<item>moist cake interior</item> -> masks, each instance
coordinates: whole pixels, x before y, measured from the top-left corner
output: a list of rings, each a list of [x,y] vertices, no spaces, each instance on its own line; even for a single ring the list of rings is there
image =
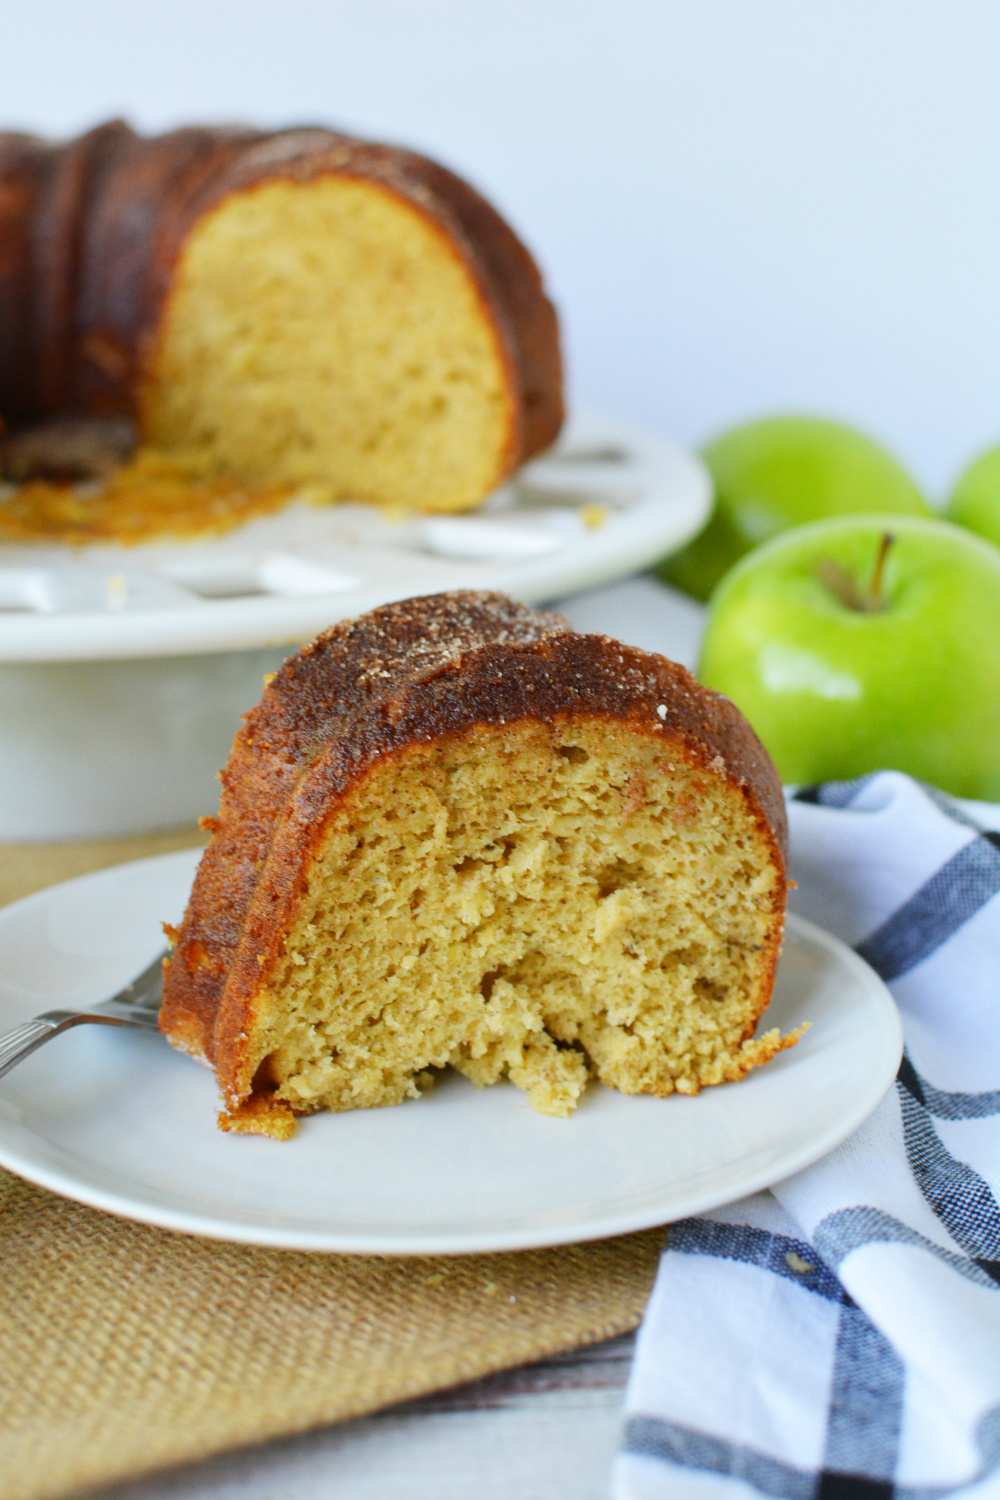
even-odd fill
[[[486,725],[454,739],[409,747],[377,763],[339,806],[320,845],[279,958],[255,1004],[255,1093],[286,1101],[295,1113],[395,1104],[428,1086],[435,1070],[451,1065],[480,1086],[509,1076],[541,1113],[568,1115],[592,1074],[625,1093],[696,1093],[701,1085],[737,1078],[796,1038],[751,1037],[769,986],[775,914],[785,899],[771,846],[738,785],[706,773],[663,739],[606,719],[575,717],[563,724]]]
[[[376,183],[345,176],[324,176],[312,182],[271,181],[231,195],[195,224],[182,253],[142,408],[147,441],[200,472],[320,487],[322,499],[354,498],[443,511],[465,508],[479,501],[509,464],[511,405],[503,352],[466,266],[444,232],[414,206]]]

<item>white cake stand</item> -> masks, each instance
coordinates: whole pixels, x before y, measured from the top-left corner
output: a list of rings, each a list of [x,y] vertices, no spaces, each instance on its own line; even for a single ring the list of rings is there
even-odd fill
[[[556,447],[493,495],[475,515],[391,521],[369,505],[315,507],[301,501],[208,542],[131,547],[0,546],[0,839],[57,839],[109,835],[177,825],[213,809],[217,799],[216,772],[225,759],[240,715],[259,698],[262,676],[324,627],[398,598],[459,588],[498,589],[530,603],[545,602],[625,576],[679,547],[702,527],[712,502],[710,477],[694,455],[611,420],[581,415],[570,422]]]

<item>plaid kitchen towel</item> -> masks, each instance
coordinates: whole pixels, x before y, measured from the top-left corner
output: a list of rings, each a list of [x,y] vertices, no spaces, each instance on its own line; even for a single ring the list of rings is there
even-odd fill
[[[786,1500],[925,1500],[954,1495],[979,1500],[1000,1495],[1000,837],[1000,809],[971,809],[892,771],[800,790],[789,800],[795,909],[848,940],[888,983],[902,1013],[906,1048],[896,1084],[866,1124],[825,1159],[766,1193],[672,1227],[639,1341],[626,1401],[626,1436],[613,1473],[615,1500],[726,1500],[763,1495]]]

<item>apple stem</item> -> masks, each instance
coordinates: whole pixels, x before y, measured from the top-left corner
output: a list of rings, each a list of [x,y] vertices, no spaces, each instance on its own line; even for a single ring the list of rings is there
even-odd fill
[[[824,556],[817,561],[817,572],[820,580],[847,608],[859,612],[865,612],[867,608],[866,600],[853,577],[834,560]]]
[[[874,611],[884,608],[881,592],[885,565],[888,553],[895,540],[893,535],[887,532],[881,537],[868,590],[869,601],[868,608]]]
[[[848,608],[859,613],[879,612],[885,607],[882,591],[886,558],[895,538],[889,533],[882,534],[867,591],[863,592],[853,577],[835,560],[826,556],[820,558],[817,563],[817,572],[821,582]]]

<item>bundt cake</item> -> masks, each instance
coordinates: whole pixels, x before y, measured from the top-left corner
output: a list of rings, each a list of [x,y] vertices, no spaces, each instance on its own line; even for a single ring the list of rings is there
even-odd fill
[[[544,1113],[569,1114],[591,1075],[626,1093],[696,1093],[703,1085],[738,1079],[796,1038],[752,1034],[770,998],[786,906],[785,819],[780,785],[766,752],[737,708],[666,659],[567,628],[564,620],[490,593],[455,593],[404,601],[329,630],[285,664],[245,719],[224,772],[221,804],[166,971],[161,1027],[173,1044],[214,1066],[224,1101],[223,1128],[285,1137],[298,1114],[394,1104],[418,1094],[447,1065],[482,1086],[509,1077]]]
[[[62,146],[21,134],[0,135],[0,416],[7,431],[5,478],[25,488],[5,505],[6,534],[57,533],[79,540],[114,531],[120,513],[128,540],[148,529],[197,529],[207,503],[246,514],[248,486],[266,510],[303,491],[315,499],[354,498],[417,510],[448,511],[470,508],[557,435],[563,415],[557,320],[531,256],[498,213],[463,180],[423,156],[323,129],[253,130],[192,128],[149,139],[114,121]],[[123,461],[122,418],[134,423],[142,447],[112,482],[108,472]],[[88,495],[66,489],[80,479],[95,481]]]

